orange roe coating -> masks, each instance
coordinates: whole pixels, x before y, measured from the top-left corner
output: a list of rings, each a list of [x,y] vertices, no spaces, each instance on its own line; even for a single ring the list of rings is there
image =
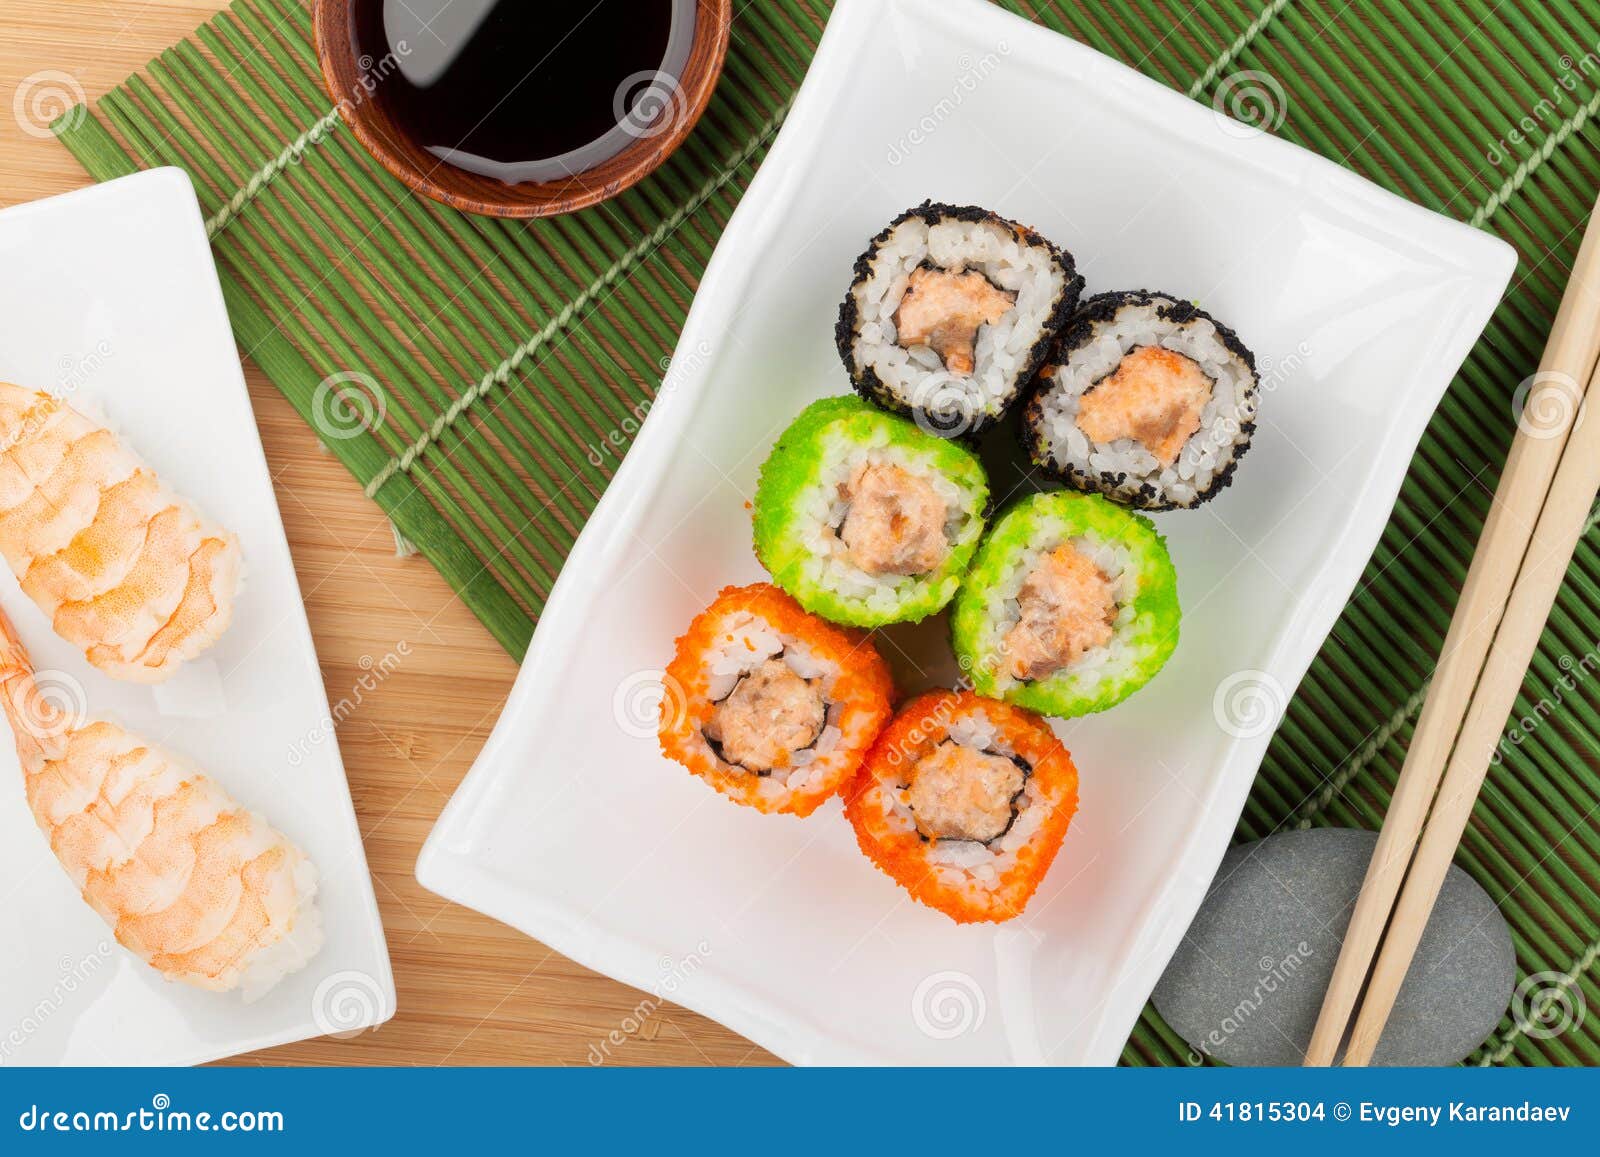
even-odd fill
[[[1026,709],[964,691],[935,690],[908,701],[882,731],[852,783],[845,788],[845,810],[863,853],[918,901],[943,913],[958,923],[1003,922],[1022,914],[1059,850],[1078,804],[1078,774],[1070,755],[1042,717]],[[884,792],[898,792],[908,781],[917,763],[947,738],[951,722],[979,708],[1009,747],[1032,766],[1030,781],[1043,797],[1029,806],[1047,809],[1037,831],[1015,852],[1015,862],[1000,874],[994,888],[949,883],[928,856],[933,844],[923,840],[913,826],[896,824],[883,809]]]
[[[666,668],[659,729],[661,751],[732,800],[764,812],[807,816],[849,781],[892,712],[894,690],[889,668],[863,632],[835,625],[805,611],[795,600],[772,584],[760,583],[742,587],[726,587],[677,641],[675,656]],[[801,640],[816,659],[839,669],[827,700],[840,704],[838,745],[822,759],[830,769],[821,782],[804,790],[777,792],[762,786],[770,781],[722,760],[705,741],[704,731],[714,715],[709,660],[728,640],[727,623],[742,612],[759,618],[777,635]]]

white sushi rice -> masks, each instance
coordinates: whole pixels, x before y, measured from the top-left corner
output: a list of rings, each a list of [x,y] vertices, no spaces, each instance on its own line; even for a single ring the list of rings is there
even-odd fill
[[[1249,444],[1247,426],[1255,420],[1257,406],[1256,377],[1244,360],[1227,347],[1210,318],[1198,317],[1182,322],[1160,317],[1159,310],[1177,303],[1157,296],[1150,303],[1125,305],[1109,320],[1096,324],[1093,338],[1072,351],[1064,365],[1058,367],[1051,388],[1041,396],[1038,428],[1047,454],[1057,469],[1097,477],[1108,473],[1128,476],[1120,491],[1133,496],[1147,482],[1171,505],[1187,507],[1208,493],[1217,475],[1231,462],[1240,446]],[[1146,346],[1159,346],[1192,359],[1213,383],[1212,396],[1202,411],[1200,426],[1171,466],[1164,467],[1140,442],[1128,437],[1108,443],[1093,442],[1077,424],[1080,398],[1117,368],[1127,354]]]
[[[820,691],[827,706],[824,727],[812,747],[794,753],[790,768],[775,769],[759,780],[759,791],[775,799],[813,790],[827,782],[833,770],[831,756],[839,749],[843,734],[840,727],[844,705],[832,697],[839,672],[837,666],[814,655],[800,639],[779,632],[760,616],[742,611],[724,623],[719,648],[708,656],[708,696],[713,703],[720,702],[732,693],[740,679],[780,653],[785,664],[803,680],[820,680]],[[706,751],[714,758],[718,758],[708,742]],[[719,759],[724,766],[744,770]]]
[[[928,842],[927,859],[943,885],[953,888],[974,887],[987,893],[998,888],[1006,873],[1016,865],[1018,852],[1030,842],[1048,815],[1048,805],[1034,775],[1025,778],[1023,791],[1013,804],[1017,814],[1006,832],[990,842],[941,838]],[[999,754],[1008,758],[1016,753],[980,707],[944,721],[949,740],[983,753]],[[908,798],[911,777],[911,768],[896,787],[877,786],[878,803],[890,825],[908,834],[916,831],[915,819]]]
[[[807,556],[803,576],[805,581],[861,604],[876,614],[890,615],[926,577],[922,575],[871,574],[854,563],[840,533],[851,506],[840,490],[860,467],[871,465],[895,465],[927,483],[944,502],[947,514],[944,530],[948,551],[976,539],[981,533],[982,496],[957,485],[936,467],[931,456],[891,442],[885,429],[866,442],[837,433],[828,435],[822,447],[823,466],[797,515]]]
[[[1134,602],[1140,583],[1133,553],[1123,544],[1087,533],[1067,537],[1058,527],[1041,526],[1025,550],[1018,551],[1008,572],[990,588],[985,608],[986,630],[981,653],[996,657],[995,683],[1000,694],[1020,683],[1007,660],[1006,638],[1021,618],[1020,593],[1025,582],[1046,555],[1066,544],[1088,557],[1111,582],[1117,610],[1112,626],[1113,636],[1105,646],[1088,650],[1071,664],[1048,677],[1052,685],[1062,681],[1075,693],[1087,694],[1108,681],[1118,681],[1134,673],[1144,652],[1128,638],[1137,623]]]
[[[290,927],[283,936],[251,957],[240,981],[241,998],[246,1003],[252,1003],[267,993],[284,977],[305,967],[324,945],[324,932],[322,915],[316,901],[318,877],[315,866],[301,854],[293,873],[296,893],[301,900]]]
[[[1066,274],[1047,246],[1021,243],[1010,230],[993,221],[969,222],[947,219],[931,226],[920,217],[911,217],[895,226],[871,257],[869,275],[851,287],[857,314],[853,345],[857,367],[873,370],[884,385],[915,412],[927,414],[942,427],[962,415],[969,425],[977,416],[997,416],[1014,393],[1019,375],[1046,328],[1066,285]],[[894,318],[907,290],[912,272],[926,260],[948,272],[979,271],[996,287],[1017,294],[1016,303],[997,323],[979,328],[972,375],[958,375],[947,371],[938,353],[928,346],[901,347]]]

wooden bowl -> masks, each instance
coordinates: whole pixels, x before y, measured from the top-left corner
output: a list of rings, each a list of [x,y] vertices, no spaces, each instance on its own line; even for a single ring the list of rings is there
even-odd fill
[[[329,92],[361,144],[391,173],[418,193],[465,212],[512,218],[531,218],[562,214],[603,202],[638,182],[662,164],[692,130],[709,101],[722,69],[729,40],[732,0],[697,0],[695,32],[677,90],[663,115],[670,117],[605,161],[563,180],[510,184],[454,167],[427,152],[399,130],[378,98],[364,86],[352,24],[352,0],[317,0],[314,15],[316,49]]]

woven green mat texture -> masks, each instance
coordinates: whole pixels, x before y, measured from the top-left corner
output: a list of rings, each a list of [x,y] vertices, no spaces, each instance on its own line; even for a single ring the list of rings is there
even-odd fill
[[[827,0],[757,0],[739,5],[725,75],[704,120],[663,170],[611,203],[556,220],[519,224],[463,216],[408,194],[364,153],[330,107],[313,54],[308,7],[297,0],[242,0],[86,111],[74,110],[57,126],[65,143],[98,180],[165,163],[187,168],[203,202],[239,343],[512,654],[521,655],[564,557],[619,461],[612,431],[632,432],[654,393],[711,250],[777,129],[828,18]],[[1534,370],[1600,179],[1600,8],[1564,0],[1469,0],[1444,6],[1412,0],[1228,0],[1198,4],[1130,0],[1048,3],[1008,0],[1003,4],[1209,104],[1248,73],[1264,73],[1284,95],[1277,132],[1420,204],[1489,230],[1515,246],[1521,259],[1510,290],[1429,427],[1375,558],[1287,712],[1238,827],[1240,841],[1307,825],[1378,826],[1513,432],[1512,394]],[[1525,684],[1517,715],[1457,859],[1499,903],[1513,930],[1524,992],[1473,1062],[1487,1064],[1600,1064],[1600,822],[1600,717],[1590,683],[1600,641],[1600,550],[1592,534],[1580,547]],[[1204,1063],[1149,1009],[1123,1051],[1127,1064]]]

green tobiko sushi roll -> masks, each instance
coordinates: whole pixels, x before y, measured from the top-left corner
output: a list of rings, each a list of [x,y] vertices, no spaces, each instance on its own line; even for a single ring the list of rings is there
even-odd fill
[[[1146,684],[1165,664],[1178,642],[1180,615],[1175,572],[1164,541],[1148,519],[1097,496],[1060,492],[1030,496],[1013,505],[996,523],[963,582],[951,619],[954,647],[977,692],[1057,717],[1078,716],[1110,708]]]
[[[856,397],[825,398],[808,406],[778,439],[761,472],[754,503],[754,537],[757,556],[780,586],[811,612],[838,623],[867,628],[922,619],[942,609],[954,595],[981,537],[988,494],[987,478],[976,456],[962,445],[925,432],[913,422],[881,411]]]

